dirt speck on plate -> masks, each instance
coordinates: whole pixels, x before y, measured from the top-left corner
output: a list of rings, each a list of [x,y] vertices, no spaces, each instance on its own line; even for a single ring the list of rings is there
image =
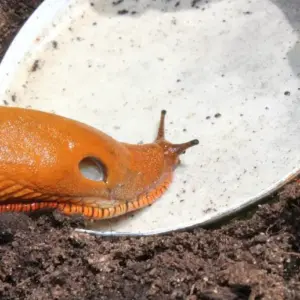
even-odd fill
[[[40,61],[39,60],[35,60],[33,64],[32,63],[31,72],[36,72],[40,67]]]
[[[218,227],[207,229],[199,229],[162,236],[138,238],[100,238],[74,232],[75,227],[85,227],[81,218],[67,218],[55,213],[28,216],[24,214],[6,213],[0,215],[0,299],[107,299],[111,300],[176,299],[194,300],[199,299],[251,299],[299,299],[300,291],[300,224],[300,183],[292,182],[265,204],[261,205],[242,217],[234,219]],[[0,60],[19,28],[39,3],[35,1],[2,0],[0,4]],[[193,1],[194,5],[199,1]]]

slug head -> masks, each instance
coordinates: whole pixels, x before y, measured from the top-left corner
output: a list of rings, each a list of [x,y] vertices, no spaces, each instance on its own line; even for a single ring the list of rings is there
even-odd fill
[[[153,144],[133,145],[125,143],[118,144],[125,147],[122,152],[122,155],[115,156],[114,159],[107,160],[102,162],[95,157],[86,157],[80,161],[79,167],[83,176],[88,179],[93,181],[97,181],[99,185],[105,182],[108,189],[112,190],[114,195],[118,198],[123,198],[125,194],[130,198],[133,194],[143,192],[155,182],[159,182],[162,177],[167,173],[172,173],[173,171],[180,162],[179,156],[184,153],[189,148],[199,144],[199,140],[195,139],[181,144],[175,144],[171,143],[165,139],[165,122],[166,110],[162,110],[161,113],[157,136]],[[123,168],[116,168],[108,162],[117,161],[121,163],[120,159],[125,156],[125,148],[130,155],[131,159],[123,161]],[[121,169],[124,170],[122,176],[117,179],[112,179],[112,176],[120,173]],[[102,154],[97,156],[103,158]]]
[[[198,139],[194,139],[185,143],[175,144],[168,142],[165,138],[165,122],[166,110],[162,110],[161,112],[161,116],[157,136],[155,141],[159,146],[163,148],[165,160],[170,167],[176,168],[176,167],[180,162],[179,155],[184,154],[186,150],[194,146],[199,144],[199,140]]]
[[[128,201],[147,194],[160,191],[162,185],[165,187],[171,183],[174,170],[180,162],[179,156],[184,153],[188,149],[200,143],[197,139],[179,144],[175,144],[171,143],[165,139],[165,121],[166,111],[162,109],[161,113],[158,132],[155,141],[149,144],[135,145],[125,143],[121,143],[125,148],[129,154],[123,164],[123,168],[115,168],[106,164],[106,169],[102,169],[104,173],[100,174],[94,173],[95,178],[90,179],[100,178],[100,181],[103,180],[103,176],[107,179],[106,183],[106,187],[110,192],[110,198],[122,201]],[[90,160],[91,168],[97,169],[97,162]],[[120,175],[117,180],[112,180],[110,177],[116,173]],[[121,169],[124,174],[120,174]],[[118,159],[122,158],[119,155]],[[116,161],[117,157],[113,160]]]

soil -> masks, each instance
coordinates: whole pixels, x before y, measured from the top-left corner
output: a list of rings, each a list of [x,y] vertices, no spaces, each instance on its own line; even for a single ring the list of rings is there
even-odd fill
[[[293,182],[271,198],[268,202],[255,208],[245,216],[233,219],[216,228],[199,229],[156,237],[136,238],[100,238],[74,232],[75,227],[85,225],[81,218],[66,218],[56,213],[29,216],[22,214],[1,214],[0,219],[0,299],[125,299],[183,299],[187,300],[206,299],[300,299],[300,242],[299,238],[300,216],[300,183]],[[0,52],[1,58],[18,29],[37,6],[39,1],[0,0]]]

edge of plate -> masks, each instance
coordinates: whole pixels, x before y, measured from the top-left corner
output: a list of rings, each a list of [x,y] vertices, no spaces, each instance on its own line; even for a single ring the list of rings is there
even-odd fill
[[[61,8],[71,1],[69,0],[44,0],[35,10],[30,16],[20,29],[13,39],[11,43],[5,53],[0,64],[0,86],[6,86],[11,79],[17,67],[19,62],[26,54],[41,30],[42,30],[47,23],[54,18],[55,14],[56,15]]]

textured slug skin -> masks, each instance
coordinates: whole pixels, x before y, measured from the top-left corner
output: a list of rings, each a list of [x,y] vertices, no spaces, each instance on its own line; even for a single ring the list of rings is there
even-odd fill
[[[179,161],[178,156],[188,148],[197,144],[197,139],[180,145],[172,145],[164,139],[164,121],[165,111],[162,112],[159,133],[155,142],[151,144],[139,145],[133,145],[119,142],[102,132],[82,123],[56,115],[35,110],[10,107],[0,107],[0,211],[29,211],[49,207],[57,208],[67,214],[79,213],[91,218],[97,219],[114,217],[150,204],[166,190],[171,181],[173,171]],[[105,177],[103,181],[89,180],[82,175],[79,168],[79,162],[86,157],[96,157],[105,168]]]

